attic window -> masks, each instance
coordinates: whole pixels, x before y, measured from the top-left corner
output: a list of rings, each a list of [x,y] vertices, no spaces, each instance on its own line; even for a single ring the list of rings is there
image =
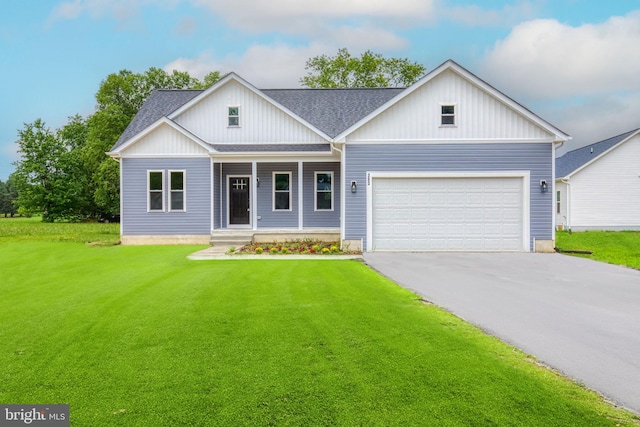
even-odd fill
[[[239,121],[239,107],[237,106],[231,106],[233,107],[228,107],[228,127],[238,127],[240,126]]]
[[[456,126],[455,113],[455,104],[442,104],[441,107],[441,126]]]

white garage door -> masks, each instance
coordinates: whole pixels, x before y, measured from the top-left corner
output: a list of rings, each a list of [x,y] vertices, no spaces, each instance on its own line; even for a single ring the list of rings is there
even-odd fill
[[[523,186],[524,179],[520,177],[469,177],[421,178],[374,178],[372,182],[372,250],[457,251],[524,251]]]

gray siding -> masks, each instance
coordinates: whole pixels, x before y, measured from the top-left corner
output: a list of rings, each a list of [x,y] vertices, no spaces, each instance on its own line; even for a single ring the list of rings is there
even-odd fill
[[[341,193],[341,170],[339,162],[328,162],[324,163],[305,163],[303,167],[303,176],[304,194],[303,207],[304,221],[303,226],[306,228],[336,228],[340,227]],[[331,171],[334,173],[333,180],[333,211],[314,211],[315,196],[314,185],[315,181],[314,172],[316,171],[326,172]]]
[[[124,184],[122,192],[122,231],[124,235],[169,235],[192,234],[210,234],[211,181],[210,158],[168,159],[139,159],[123,158],[121,166],[122,176]],[[147,212],[148,189],[147,184],[147,174],[149,170],[161,170],[165,171],[164,192],[165,207],[168,207],[168,192],[169,188],[168,175],[169,170],[186,170],[186,186],[185,190],[186,204],[186,212],[151,212]]]
[[[262,163],[257,165],[258,176],[260,184],[257,190],[257,196],[258,209],[257,214],[261,219],[258,220],[258,228],[298,228],[298,162],[294,163]],[[291,196],[291,211],[273,211],[273,171],[280,172],[291,172],[291,180],[290,184]]]
[[[345,201],[345,239],[363,239],[366,248],[366,172],[406,172],[499,171],[530,170],[530,226],[531,248],[534,239],[552,240],[553,221],[552,166],[553,147],[551,143],[528,144],[506,143],[493,144],[417,144],[395,145],[390,144],[370,145],[345,145],[345,177],[342,182],[346,185],[353,180],[358,181],[358,191],[354,194],[347,191]],[[547,180],[550,190],[546,193],[540,193],[539,183],[541,179]]]

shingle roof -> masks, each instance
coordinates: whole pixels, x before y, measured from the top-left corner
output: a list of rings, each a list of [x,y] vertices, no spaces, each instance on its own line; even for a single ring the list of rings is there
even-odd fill
[[[626,139],[631,135],[640,129],[635,129],[626,133],[603,140],[571,151],[556,159],[556,177],[559,178],[565,177],[600,155]]]
[[[378,108],[405,89],[401,88],[351,88],[349,89],[276,89],[262,90],[262,92],[332,138],[336,136]]]
[[[266,89],[260,91],[265,95],[280,104],[330,137],[334,137],[354,124],[401,92],[403,88],[366,88],[362,89]],[[203,92],[202,90],[156,90],[150,94],[137,114],[115,144],[113,150],[161,118],[170,114]]]
[[[196,96],[203,92],[202,90],[168,90],[160,89],[152,92],[145,101],[140,109],[113,147],[112,150],[119,146],[161,118],[168,115],[191,100]]]

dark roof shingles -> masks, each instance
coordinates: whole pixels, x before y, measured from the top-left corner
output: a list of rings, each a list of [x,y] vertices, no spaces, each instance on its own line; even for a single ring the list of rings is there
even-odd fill
[[[262,90],[263,93],[291,111],[312,125],[332,138],[349,128],[404,90],[403,88],[352,88],[348,89],[270,89]]]

